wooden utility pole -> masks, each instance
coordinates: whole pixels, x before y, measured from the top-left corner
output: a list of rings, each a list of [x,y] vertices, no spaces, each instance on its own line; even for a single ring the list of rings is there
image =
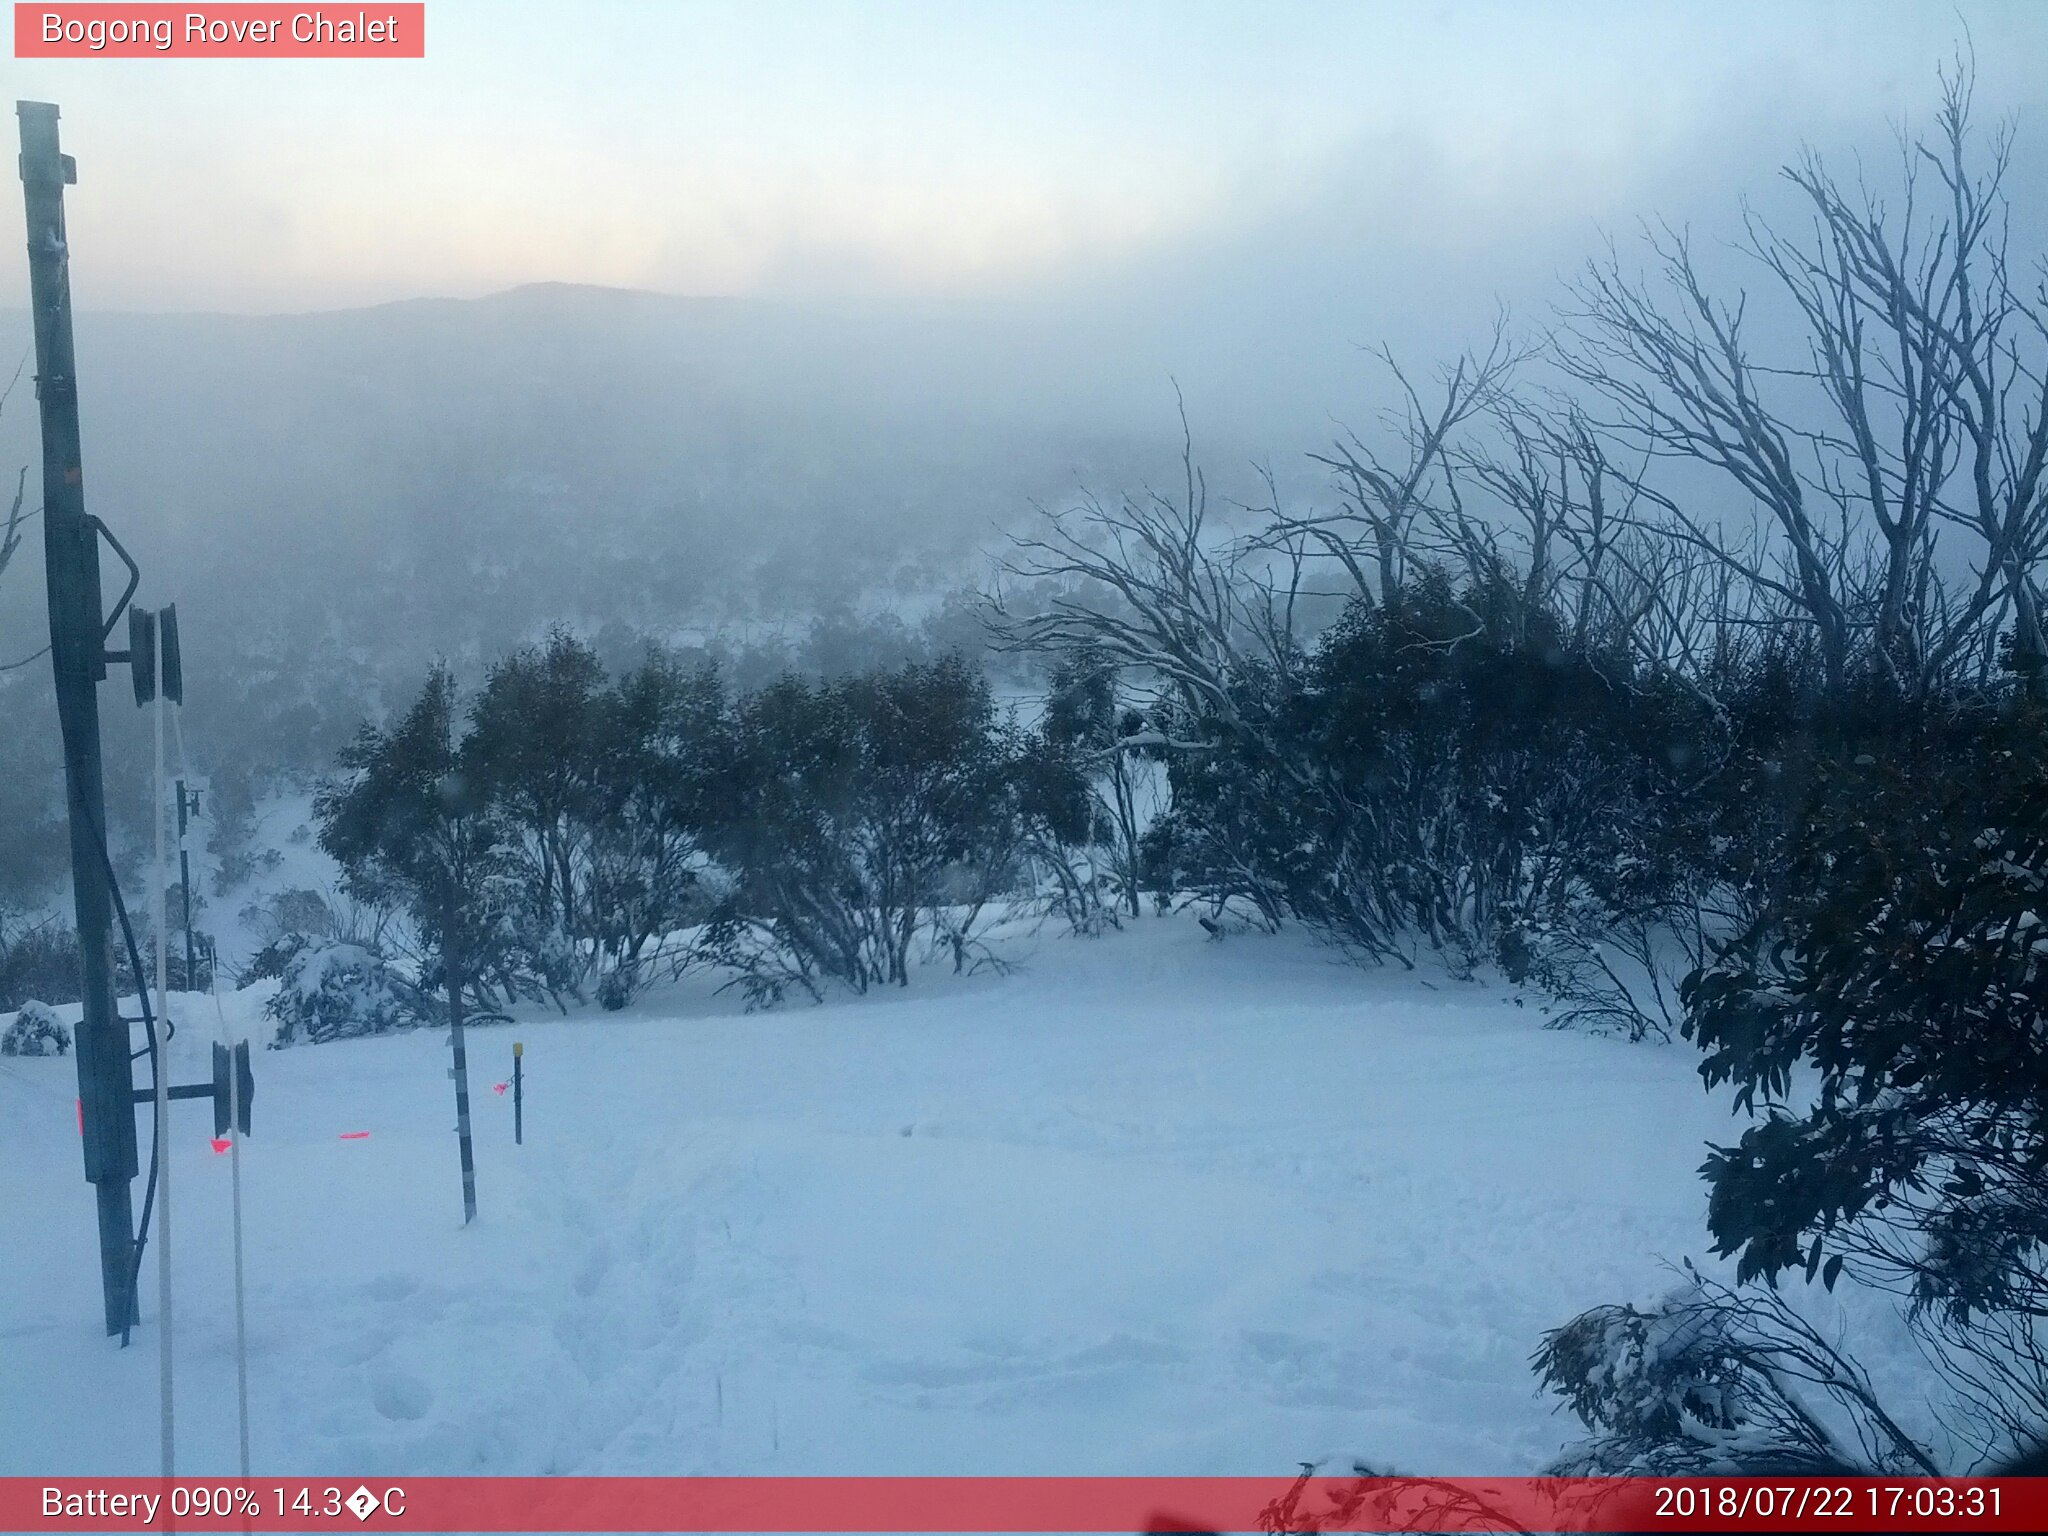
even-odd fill
[[[76,926],[82,953],[83,1012],[76,1053],[86,1176],[96,1190],[106,1330],[118,1334],[135,1316],[131,1280],[134,1234],[130,1187],[138,1168],[130,1036],[115,1007],[111,946],[112,896],[107,852],[97,685],[106,675],[105,624],[99,569],[99,526],[85,511],[63,189],[77,180],[74,162],[59,151],[58,108],[51,103],[17,102],[41,431],[45,549],[52,663],[64,755]]]

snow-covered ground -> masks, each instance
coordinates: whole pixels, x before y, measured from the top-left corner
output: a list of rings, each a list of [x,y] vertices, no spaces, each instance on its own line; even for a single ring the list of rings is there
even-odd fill
[[[1699,1087],[1691,1051],[1548,1031],[1489,987],[1432,974],[1350,968],[1294,936],[1207,939],[1191,920],[1150,918],[1096,941],[1041,935],[1010,977],[922,975],[911,991],[746,1017],[707,985],[662,993],[623,1015],[583,1014],[473,1032],[480,1220],[463,1228],[446,1044],[440,1031],[259,1054],[254,1133],[245,1150],[255,1467],[279,1473],[1276,1473],[1325,1455],[1432,1473],[1533,1471],[1579,1429],[1538,1398],[1526,1361],[1541,1332],[1594,1302],[1647,1298],[1670,1285],[1667,1261],[1703,1249],[1701,1143],[1735,1128]],[[156,1458],[155,1256],[145,1264],[144,1326],[127,1352],[101,1337],[92,1201],[80,1167],[70,1060],[5,1060],[0,1079],[0,1474],[151,1472]],[[175,1104],[172,1142],[180,1472],[231,1471],[235,1452],[227,1169],[203,1104]],[[200,1075],[213,1013],[194,997],[179,1042],[179,1080]],[[527,1133],[515,1148],[507,1080],[515,1038],[526,1043]],[[231,1024],[256,1028],[258,993],[227,996]]]

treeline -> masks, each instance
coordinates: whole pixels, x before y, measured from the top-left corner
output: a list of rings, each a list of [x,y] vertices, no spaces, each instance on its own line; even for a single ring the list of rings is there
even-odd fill
[[[908,982],[921,943],[962,971],[991,959],[980,930],[992,901],[1040,895],[1077,925],[1090,926],[1131,895],[1119,887],[1113,815],[1097,799],[1101,748],[1114,726],[1068,704],[1028,728],[998,709],[986,676],[956,657],[818,680],[791,674],[750,692],[727,688],[716,668],[658,654],[613,677],[586,643],[560,632],[497,663],[466,706],[446,669],[436,670],[412,705],[389,727],[365,726],[316,802],[321,844],[342,867],[345,891],[366,911],[404,914],[379,934],[414,947],[415,977],[429,992],[447,986],[451,965],[472,1006],[495,1009],[528,998],[622,1006],[647,985],[708,963],[727,967],[754,1002]],[[278,970],[291,956],[280,950],[260,964]]]
[[[418,683],[418,658],[405,668],[388,656],[365,659],[334,640],[315,609],[296,609],[272,622],[216,639],[225,645],[188,696],[184,732],[203,793],[193,827],[195,864],[210,865],[193,890],[195,942],[204,951],[224,897],[246,902],[249,888],[284,862],[260,833],[261,806],[280,791],[295,792],[326,774],[378,700],[407,696]],[[0,717],[22,728],[0,731],[0,1012],[32,999],[63,1004],[80,996],[76,937],[69,921],[61,759],[47,663],[34,655],[22,666],[0,669]],[[985,662],[999,682],[1015,683],[1026,668],[989,655],[977,595],[955,586],[914,620],[843,604],[787,621],[757,620],[683,641],[665,640],[629,623],[607,622],[584,639],[610,671],[630,672],[652,645],[684,670],[713,667],[730,688],[757,690],[788,674],[827,679],[892,669],[950,654]],[[147,910],[148,855],[148,739],[139,719],[110,706],[106,712],[105,765],[115,867],[138,912]],[[299,911],[236,914],[271,936],[334,924]],[[171,896],[173,970],[183,976],[182,892]],[[486,667],[472,658],[450,676],[460,686],[478,687]]]

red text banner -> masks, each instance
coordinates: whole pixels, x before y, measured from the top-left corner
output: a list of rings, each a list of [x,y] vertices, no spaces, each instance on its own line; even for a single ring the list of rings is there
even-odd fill
[[[735,1532],[1214,1532],[1385,1530],[1576,1532],[1829,1531],[1833,1533],[2048,1530],[2048,1479],[1817,1479],[902,1477],[124,1479],[0,1477],[0,1531]]]
[[[258,3],[196,4],[18,3],[14,5],[14,50],[16,58],[424,58],[426,6],[421,2],[323,6]]]

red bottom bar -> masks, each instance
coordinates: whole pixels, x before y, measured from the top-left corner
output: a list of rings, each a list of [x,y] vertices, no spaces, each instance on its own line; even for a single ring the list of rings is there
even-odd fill
[[[1823,1479],[880,1477],[193,1479],[0,1478],[0,1529],[9,1532],[107,1531],[720,1532],[1249,1532],[1426,1530],[1451,1532],[2036,1531],[2048,1529],[2048,1479]]]

